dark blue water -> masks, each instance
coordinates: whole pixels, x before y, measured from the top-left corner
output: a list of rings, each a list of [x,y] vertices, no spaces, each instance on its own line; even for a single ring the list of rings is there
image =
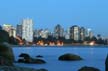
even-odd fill
[[[17,48],[19,47],[13,48],[13,49],[15,57],[16,62],[18,60],[18,56],[22,53],[27,53],[34,58],[37,56],[35,55],[41,55],[45,57],[41,59],[43,59],[48,63],[44,64],[22,64],[24,63],[20,64],[17,63],[14,65],[24,67],[37,68],[35,69],[44,68],[49,70],[47,71],[79,71],[77,70],[84,66],[88,66],[95,67],[101,70],[101,71],[105,71],[105,59],[107,55],[108,51],[108,48],[104,47],[100,46],[102,47],[87,47],[89,46],[84,47],[82,46],[78,47],[74,46],[76,47],[72,46],[74,47],[26,47],[22,48],[24,47],[21,47]],[[68,62],[64,61],[60,61],[59,62],[58,57],[61,55],[66,53],[73,53],[81,56],[84,60],[80,61],[74,61]]]

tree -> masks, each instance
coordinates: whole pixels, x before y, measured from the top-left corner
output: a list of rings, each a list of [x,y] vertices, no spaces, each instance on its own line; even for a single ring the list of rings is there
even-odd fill
[[[104,44],[104,40],[102,38],[100,34],[97,35],[98,38],[97,43],[100,44]]]
[[[10,37],[9,38],[9,43],[15,45],[19,44],[18,43],[17,39],[16,39],[12,36]]]
[[[0,30],[0,43],[7,42],[9,42],[9,36],[8,32],[4,31],[5,30]]]

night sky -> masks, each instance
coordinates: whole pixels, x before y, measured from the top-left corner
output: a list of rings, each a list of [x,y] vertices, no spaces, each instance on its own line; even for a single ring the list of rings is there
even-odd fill
[[[1,0],[0,3],[0,25],[5,24],[13,24],[11,25],[16,26],[16,24],[21,24],[22,19],[26,18],[30,18],[33,19],[34,23],[34,28],[38,29],[43,28],[49,28],[49,30],[53,30],[54,26],[57,24],[58,24],[62,25],[64,29],[68,28],[73,25],[77,25],[82,26],[87,28],[91,28],[94,32],[96,34],[102,34],[104,36],[108,36],[108,30],[107,32],[108,22],[108,0]]]

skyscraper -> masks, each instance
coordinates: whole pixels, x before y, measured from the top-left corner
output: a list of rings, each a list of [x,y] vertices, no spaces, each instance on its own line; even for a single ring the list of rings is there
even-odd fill
[[[28,42],[32,42],[33,40],[33,23],[32,19],[30,19],[26,18],[28,19],[23,19],[22,24],[22,39],[24,39]]]
[[[20,37],[22,37],[22,25],[20,25],[18,24],[16,28],[16,35]]]
[[[93,33],[91,29],[87,29],[86,32],[86,37],[88,37],[92,38],[93,37]]]
[[[64,30],[61,26],[61,24],[60,26],[59,24],[55,26],[54,31],[54,38],[55,36],[58,40],[59,37],[63,37],[64,35]]]
[[[80,30],[80,39],[82,42],[85,38],[86,33],[86,29],[83,27],[81,27]]]
[[[79,41],[80,39],[80,27],[76,25],[75,25],[71,27],[70,30],[70,38],[76,41]]]
[[[68,29],[64,32],[65,38],[66,39],[70,39],[70,29]]]

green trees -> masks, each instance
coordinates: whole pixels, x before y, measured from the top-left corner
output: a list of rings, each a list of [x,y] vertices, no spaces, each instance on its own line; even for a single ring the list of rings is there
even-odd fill
[[[8,32],[4,31],[5,30],[0,30],[0,43],[7,42],[9,42],[9,36]]]

